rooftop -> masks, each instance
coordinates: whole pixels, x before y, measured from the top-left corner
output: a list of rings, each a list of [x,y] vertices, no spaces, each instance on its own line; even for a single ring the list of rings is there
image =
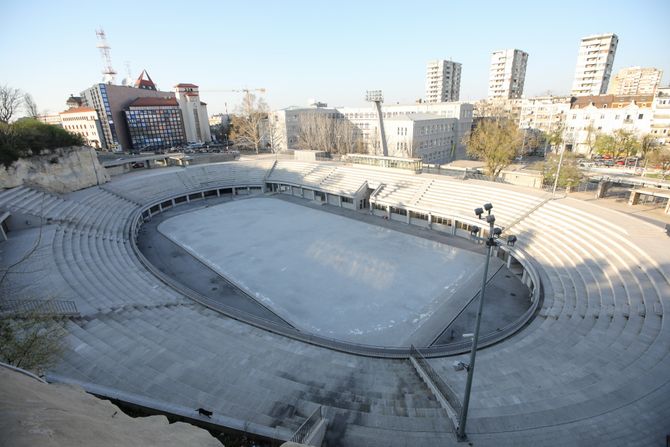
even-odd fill
[[[131,103],[128,107],[136,107],[159,106],[179,106],[175,98],[161,98],[141,97],[143,98],[138,98]]]
[[[95,112],[95,109],[88,107],[75,107],[77,108],[72,108],[59,113],[61,114],[80,113],[89,112]]]

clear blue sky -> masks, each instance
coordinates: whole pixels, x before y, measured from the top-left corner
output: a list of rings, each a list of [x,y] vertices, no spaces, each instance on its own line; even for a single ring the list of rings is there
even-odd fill
[[[431,59],[450,58],[462,64],[461,100],[475,100],[486,96],[489,56],[495,49],[518,48],[529,53],[525,95],[569,93],[581,36],[609,32],[618,34],[620,41],[613,69],[636,65],[657,67],[664,70],[663,85],[670,82],[670,0],[555,1],[325,1],[145,1],[59,1],[3,0],[0,9],[4,24],[0,29],[0,82],[32,93],[41,110],[62,111],[66,98],[100,81],[102,64],[96,45],[95,28],[103,26],[107,34],[114,68],[119,72],[117,82],[126,76],[125,61],[129,61],[135,78],[144,67],[161,89],[168,90],[179,81],[199,84],[202,99],[209,104],[210,114],[224,111],[224,102],[232,112],[241,95],[206,92],[212,90],[266,87],[266,99],[272,108],[306,104],[307,98],[315,98],[333,105],[362,105],[365,89],[382,89],[387,103],[409,103],[423,96],[426,62]]]

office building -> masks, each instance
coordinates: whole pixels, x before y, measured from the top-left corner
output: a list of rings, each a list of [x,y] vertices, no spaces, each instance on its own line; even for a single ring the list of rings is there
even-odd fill
[[[614,77],[613,75],[606,94],[615,95],[627,95],[631,96],[640,95],[653,95],[661,82],[662,70],[654,68],[632,67],[621,69]]]
[[[580,96],[597,95],[606,94],[618,43],[618,37],[614,34],[610,33],[585,37],[581,40],[572,89],[572,96]]]
[[[162,150],[185,144],[187,140],[180,107],[175,97],[169,98],[140,97],[130,103],[124,113],[131,144],[134,150]]]
[[[429,62],[427,66],[426,85],[426,96],[425,101],[428,103],[437,103],[458,101],[460,94],[461,64],[456,62],[444,60],[434,60]]]
[[[464,136],[468,135],[472,126],[473,106],[467,103],[453,102],[447,103],[400,105],[386,105],[382,109],[389,156],[421,158],[427,163],[442,163],[465,156],[465,147],[462,142]],[[318,107],[294,107],[272,112],[271,119],[277,129],[276,144],[280,149],[297,149],[298,139],[301,123],[308,114],[321,113],[332,119],[344,119],[353,124],[357,135],[370,155],[378,155],[382,153],[379,137],[379,123],[376,109],[372,105],[367,107],[341,107],[336,108]]]
[[[521,98],[523,93],[526,70],[528,58],[528,53],[517,49],[509,49],[492,52],[489,79],[488,99],[495,99],[500,98],[505,99],[514,99]]]
[[[175,98],[174,92],[159,92],[144,70],[133,86],[128,86],[99,83],[83,91],[81,95],[84,105],[95,109],[99,116],[103,134],[104,149],[112,151],[127,151],[133,149],[125,118],[125,111],[130,103],[139,98]]]

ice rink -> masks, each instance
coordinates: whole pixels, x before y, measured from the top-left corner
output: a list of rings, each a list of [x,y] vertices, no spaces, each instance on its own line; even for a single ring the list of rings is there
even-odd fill
[[[483,256],[468,251],[306,207],[271,198],[251,198],[205,208],[168,219],[159,226],[159,231],[301,330],[356,343],[390,346],[405,346],[427,336],[444,327],[455,315],[446,315],[459,306],[450,306],[450,302],[466,300],[478,291]]]

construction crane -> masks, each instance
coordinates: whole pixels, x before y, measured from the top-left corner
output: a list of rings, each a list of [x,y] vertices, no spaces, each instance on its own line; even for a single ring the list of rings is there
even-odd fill
[[[203,90],[200,92],[209,93],[245,93],[247,97],[250,95],[250,92],[259,92],[263,95],[267,90],[264,88],[253,88],[251,89],[247,88],[242,89],[219,90]],[[226,102],[225,105],[226,114],[228,114],[228,106]]]
[[[239,93],[243,93],[250,94],[250,92],[258,91],[259,92],[263,94],[266,92],[266,88],[255,88],[251,89],[245,88],[244,89],[240,89],[220,90],[203,90],[200,92],[215,93],[228,93],[232,92]]]

